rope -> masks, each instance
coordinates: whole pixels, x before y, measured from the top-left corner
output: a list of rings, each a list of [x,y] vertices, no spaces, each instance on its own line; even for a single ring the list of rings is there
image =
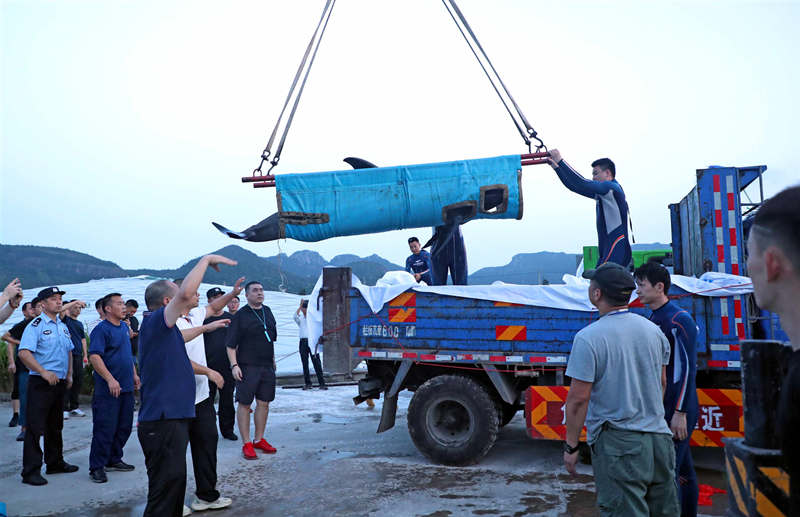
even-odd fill
[[[282,293],[286,293],[287,289],[285,283],[286,285],[286,278],[282,270],[282,252],[279,238],[276,242],[278,250],[278,272],[281,279],[281,282],[278,287]]]
[[[531,152],[531,139],[538,141],[536,147],[537,151],[547,148],[518,105],[488,56],[462,12],[457,5],[455,0],[442,0],[443,4],[478,62],[507,111],[524,142]],[[513,106],[520,121],[515,117],[508,104],[495,83],[495,78]],[[475,46],[479,50],[495,77],[493,77],[489,72],[476,51]],[[470,38],[466,35],[464,28],[469,34]],[[524,125],[525,131],[521,126]]]

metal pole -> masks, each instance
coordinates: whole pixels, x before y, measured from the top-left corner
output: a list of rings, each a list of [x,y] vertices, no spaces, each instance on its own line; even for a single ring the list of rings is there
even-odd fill
[[[351,269],[347,267],[325,267],[323,271],[323,285],[321,289],[323,318],[323,331],[328,333],[323,336],[323,372],[331,374],[351,374],[350,325],[350,313],[349,292],[351,288]]]

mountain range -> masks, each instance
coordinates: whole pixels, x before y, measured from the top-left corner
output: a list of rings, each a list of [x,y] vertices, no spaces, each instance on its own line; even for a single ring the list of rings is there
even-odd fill
[[[297,251],[291,255],[281,254],[269,257],[261,257],[237,245],[230,245],[213,252],[224,255],[239,262],[237,268],[221,268],[220,272],[209,270],[205,278],[205,282],[232,285],[238,277],[261,280],[266,290],[285,290],[292,293],[305,294],[310,293],[324,266],[350,267],[355,275],[365,284],[372,285],[388,271],[404,269],[402,267],[375,254],[365,257],[349,254],[338,255],[327,261],[316,252],[307,250]],[[0,282],[3,286],[14,277],[19,277],[26,288],[31,288],[63,284],[83,283],[95,279],[145,275],[166,278],[183,278],[201,257],[193,258],[177,269],[124,269],[113,262],[99,259],[87,254],[61,248],[21,245],[0,245]],[[495,281],[520,284],[560,283],[564,273],[574,274],[582,256],[575,254],[554,252],[518,253],[505,265],[480,269],[469,276],[469,284],[489,284]],[[640,247],[664,245],[636,245]]]
[[[373,284],[388,271],[404,269],[377,255],[365,257],[349,254],[338,255],[328,262],[316,252],[305,250],[296,252],[291,255],[281,254],[269,257],[261,257],[239,246],[230,245],[213,252],[230,258],[239,262],[237,268],[223,268],[218,272],[210,269],[205,276],[205,282],[232,285],[240,276],[260,280],[267,290],[284,290],[294,293],[306,294],[311,291],[323,268],[328,265],[350,267],[363,283]],[[60,248],[22,245],[0,245],[0,282],[7,282],[18,276],[26,288],[31,288],[63,284],[82,283],[93,279],[126,277],[143,275],[168,278],[183,278],[194,266],[200,257],[193,258],[177,269],[124,269],[113,262],[99,259],[87,254]]]

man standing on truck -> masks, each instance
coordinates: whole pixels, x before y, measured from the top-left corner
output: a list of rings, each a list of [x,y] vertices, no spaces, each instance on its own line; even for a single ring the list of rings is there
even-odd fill
[[[667,386],[664,398],[665,418],[673,434],[676,459],[676,470],[681,506],[681,517],[697,516],[698,486],[690,449],[690,437],[698,418],[698,401],[696,389],[696,350],[697,326],[687,311],[682,309],[667,296],[671,283],[670,274],[664,266],[656,262],[649,262],[636,269],[634,275],[636,280],[638,297],[652,312],[649,320],[659,326],[670,343],[670,359],[667,369]]]
[[[800,217],[800,185],[785,190],[764,202],[756,213],[747,244],[748,248],[747,269],[752,280],[756,302],[761,308],[779,314],[781,326],[789,336],[793,350],[789,360],[787,373],[783,380],[778,407],[777,432],[783,453],[783,460],[790,477],[790,507],[787,515],[800,515],[800,446],[795,435],[800,427],[800,306],[797,302],[797,294],[800,290]]]
[[[408,244],[412,254],[406,259],[405,268],[407,272],[412,274],[417,282],[424,282],[428,285],[433,285],[431,277],[431,271],[432,267],[430,254],[425,250],[421,249],[421,245],[417,237],[412,237],[408,239]]]
[[[591,280],[588,291],[590,301],[599,311],[599,319],[577,333],[574,339],[566,373],[572,379],[565,406],[566,432],[564,460],[567,471],[575,475],[580,433],[585,422],[597,489],[597,504],[603,516],[657,515],[662,516],[676,516],[680,513],[674,476],[675,454],[671,433],[664,419],[663,390],[666,384],[666,367],[669,362],[670,344],[658,327],[643,317],[629,312],[627,306],[635,285],[633,278],[621,265],[609,262],[594,270],[585,271],[583,276]]]
[[[617,181],[614,162],[607,158],[601,158],[592,162],[592,180],[585,179],[572,168],[562,157],[558,149],[552,149],[548,161],[565,187],[578,194],[596,200],[596,222],[598,238],[598,266],[608,262],[612,262],[628,268],[632,260],[632,255],[628,231],[628,206],[624,191]]]

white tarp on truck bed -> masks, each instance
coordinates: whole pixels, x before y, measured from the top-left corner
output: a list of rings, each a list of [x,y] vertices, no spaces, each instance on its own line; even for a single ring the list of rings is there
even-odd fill
[[[352,287],[357,288],[373,312],[378,313],[385,303],[411,288],[419,292],[428,292],[443,295],[570,310],[585,311],[595,311],[588,298],[588,280],[572,275],[563,275],[564,284],[548,285],[521,285],[496,282],[490,285],[444,286],[427,286],[418,284],[412,275],[404,271],[389,271],[374,286],[364,286],[354,274],[352,278]],[[696,295],[717,297],[747,294],[753,292],[751,278],[721,273],[708,272],[698,278],[679,275],[671,275],[672,284],[685,291]],[[322,301],[318,311],[316,302],[322,283],[321,274],[310,297],[307,317],[310,345],[316,343],[322,334]],[[634,291],[631,300],[637,298]]]

